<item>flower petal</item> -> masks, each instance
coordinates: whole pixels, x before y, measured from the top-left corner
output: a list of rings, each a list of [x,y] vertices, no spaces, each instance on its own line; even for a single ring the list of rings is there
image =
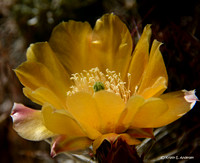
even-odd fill
[[[69,115],[62,113],[58,112],[58,110],[55,110],[51,105],[45,104],[44,106],[43,104],[42,113],[43,117],[45,126],[51,131],[54,133],[59,134],[61,134],[69,136],[85,136],[85,135],[80,127]]]
[[[90,57],[92,53],[90,51],[89,42],[90,44],[92,30],[90,25],[86,22],[82,23],[83,22],[76,22],[72,20],[68,22],[64,22],[55,27],[51,36],[49,43],[51,47],[56,54],[58,58],[65,68],[69,73],[78,73],[90,66],[88,63],[90,61]],[[91,67],[87,68],[90,69]]]
[[[94,94],[94,98],[96,102],[97,106],[99,110],[99,114],[102,120],[101,129],[101,133],[105,133],[114,132],[115,128],[116,128],[117,122],[121,113],[125,107],[125,105],[124,101],[121,99],[122,98],[114,93],[109,92],[105,91],[99,91]]]
[[[62,88],[66,90],[67,89],[71,86],[72,82],[71,83],[70,77],[66,70],[64,68],[61,63],[57,58],[55,53],[53,52],[51,48],[47,42],[43,42],[41,43],[31,44],[27,51],[27,60],[30,61],[34,62],[38,62],[42,64],[51,72],[58,83],[58,84],[62,86]]]
[[[149,62],[145,70],[145,72],[140,85],[137,93],[141,95],[145,98],[149,98],[153,96],[157,96],[163,93],[166,88],[167,88],[168,77],[167,73],[163,59],[162,55],[159,49],[161,44],[161,43],[155,40],[154,41],[151,50],[150,55]]]
[[[97,106],[96,107],[96,103],[92,96],[88,93],[83,92],[79,92],[67,97],[67,104],[66,102],[69,111],[80,123],[84,123],[84,124],[92,127],[95,129],[99,130],[100,126],[100,119]]]
[[[162,77],[158,77],[156,81],[155,81],[151,87],[147,87],[142,93],[138,92],[138,94],[139,94],[146,98],[149,98],[154,96],[155,97],[163,93],[167,88],[167,82],[166,78]]]
[[[154,128],[154,124],[151,124],[155,121],[162,116],[163,113],[167,111],[168,107],[168,106],[164,101],[159,98],[150,98],[146,100],[145,100],[144,104],[139,108],[135,115],[131,124],[130,128]]]
[[[61,99],[59,103],[63,101],[63,105],[65,102],[65,98],[67,90],[68,90],[72,83],[69,77],[69,75],[56,57],[52,50],[47,42],[43,42],[45,43],[39,43],[33,44],[28,48],[27,53],[27,61],[19,66],[15,71],[19,79],[22,83],[25,86],[29,88],[29,97],[31,92],[30,90],[34,91],[39,88],[42,87],[52,92],[51,95],[52,97],[52,93],[57,96]],[[43,99],[42,104],[48,101],[45,101],[45,97],[42,97]],[[37,92],[34,92],[36,98],[38,91],[35,91]],[[40,92],[38,96],[44,96]],[[41,101],[36,101],[40,103],[41,105]]]
[[[51,156],[54,157],[59,153],[64,152],[68,152],[79,151],[87,148],[92,144],[92,140],[91,140],[86,137],[66,137],[65,135],[61,135],[59,136],[53,141],[51,149]]]
[[[91,62],[95,62],[95,60],[99,60],[98,67],[102,70],[103,70],[107,69],[116,71],[117,73],[121,73],[122,79],[123,81],[126,77],[129,64],[131,58],[132,48],[132,38],[130,33],[128,29],[124,23],[117,16],[112,13],[113,14],[106,14],[99,19],[97,21],[95,25],[92,37],[92,44],[91,44],[94,56],[95,56]]]
[[[169,109],[165,112],[158,118],[152,123],[153,127],[160,127],[168,124],[180,118],[181,117],[191,109],[192,109],[198,99],[195,95],[195,91],[188,91],[184,90],[182,91],[178,91],[164,94],[159,97],[168,105]]]
[[[147,25],[144,29],[142,34],[134,50],[133,55],[129,69],[128,73],[132,74],[131,79],[131,88],[130,88],[133,93],[137,90],[134,89],[140,84],[140,80],[141,80],[143,74],[148,62],[149,54],[149,48],[151,33],[151,26],[149,25]]]
[[[52,104],[56,109],[65,109],[66,107],[63,103],[52,91],[48,89],[43,87],[37,88],[37,89],[33,91],[29,88],[28,87],[24,87],[23,89],[23,93],[30,99],[34,102],[40,105],[42,105],[47,102],[48,103]]]
[[[14,125],[13,126],[16,132],[22,137],[29,140],[39,141],[53,136],[55,135],[44,126],[42,118],[41,111],[35,110],[32,109],[25,106],[24,105],[15,103],[12,110],[11,117],[12,115]]]
[[[79,122],[78,120],[69,113],[67,111],[63,112],[59,112],[61,111],[55,109],[51,106],[47,104],[45,105],[43,105],[42,111],[45,124],[46,127],[51,131],[55,133],[70,136],[74,135],[75,136],[85,136],[87,135],[90,139],[94,139],[101,135],[96,129],[84,123]]]
[[[144,104],[145,100],[142,96],[134,95],[136,96],[132,96],[128,101],[125,108],[121,114],[117,124],[116,131],[117,133],[121,133],[127,130],[131,124],[136,113],[140,107],[141,106]]]
[[[122,75],[122,79],[126,75],[127,69],[130,61],[132,48],[132,39],[130,33],[127,28],[125,24],[116,16],[112,14],[106,14],[101,18],[97,21],[93,32],[90,25],[86,22],[83,23],[81,22],[70,21],[66,23],[62,23],[55,28],[50,39],[49,43],[53,50],[57,55],[59,59],[67,70],[71,73],[79,73],[83,70],[88,70],[95,67],[99,67],[101,71],[105,71],[107,69],[114,70],[118,73],[119,71]]]
[[[35,90],[41,87],[42,87],[46,88],[50,90],[59,97],[61,102],[63,102],[63,105],[65,105],[67,88],[62,85],[61,86],[59,81],[54,78],[54,75],[42,64],[38,62],[31,61],[27,61],[22,64],[16,69],[15,70],[16,74],[21,82],[24,86],[29,88],[34,91]],[[46,95],[44,95],[43,99],[45,99]]]

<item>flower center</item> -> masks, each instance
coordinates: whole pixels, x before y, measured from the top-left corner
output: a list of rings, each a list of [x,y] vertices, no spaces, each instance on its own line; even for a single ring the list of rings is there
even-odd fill
[[[94,92],[101,91],[99,90],[104,90],[105,88],[103,83],[101,82],[95,82],[94,86],[93,87]]]
[[[82,92],[86,92],[92,94],[101,90],[106,90],[106,91],[114,93],[120,96],[126,103],[130,95],[131,91],[130,90],[130,82],[131,74],[128,73],[127,76],[128,81],[127,83],[123,81],[122,81],[120,73],[117,74],[115,71],[111,71],[108,69],[106,69],[106,73],[105,74],[99,70],[100,69],[96,67],[89,70],[88,71],[84,70],[83,71],[82,73],[78,73],[72,74],[72,76],[70,79],[74,81],[74,85],[70,86],[71,90],[67,92],[67,95],[71,95],[77,92],[84,91]]]

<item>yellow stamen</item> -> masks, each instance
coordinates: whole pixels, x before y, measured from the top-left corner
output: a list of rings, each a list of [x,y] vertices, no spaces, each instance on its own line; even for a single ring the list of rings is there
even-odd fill
[[[123,81],[122,81],[120,73],[116,74],[116,72],[115,71],[111,71],[108,69],[106,69],[106,74],[105,74],[99,70],[100,69],[96,67],[89,70],[90,71],[83,70],[83,73],[78,73],[72,74],[72,76],[70,79],[74,81],[74,85],[70,87],[72,89],[66,93],[68,94],[66,95],[70,95],[80,91],[85,92],[92,94],[96,92],[101,90],[105,90],[116,94],[120,96],[126,103],[129,98],[131,93],[130,88],[131,74],[128,73],[127,76],[128,81],[127,83]]]

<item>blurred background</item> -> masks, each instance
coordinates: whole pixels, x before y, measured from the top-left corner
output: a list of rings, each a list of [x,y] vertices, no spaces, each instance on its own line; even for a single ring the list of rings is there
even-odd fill
[[[12,70],[26,59],[25,55],[27,47],[32,43],[43,41],[48,41],[52,30],[56,25],[63,21],[67,21],[71,19],[78,21],[88,21],[93,27],[97,18],[100,18],[103,14],[113,12],[122,19],[129,29],[133,37],[135,45],[143,28],[146,24],[152,24],[153,35],[151,39],[156,39],[164,43],[161,48],[169,76],[169,86],[167,91],[172,91],[184,89],[190,90],[196,88],[198,96],[200,89],[200,0],[191,0],[189,1],[183,0],[91,0],[0,0],[0,163],[47,162],[62,162],[66,160],[66,156],[58,156],[52,159],[49,155],[49,145],[45,142],[33,142],[25,140],[18,136],[12,128],[12,120],[10,116],[11,109],[14,102],[22,103],[31,107],[38,107],[22,95],[22,87]],[[147,162],[191,162],[200,160],[200,105],[198,102],[191,111],[180,119],[169,125],[156,131],[156,141],[149,141],[138,150]],[[193,160],[160,160],[160,156],[194,156]]]

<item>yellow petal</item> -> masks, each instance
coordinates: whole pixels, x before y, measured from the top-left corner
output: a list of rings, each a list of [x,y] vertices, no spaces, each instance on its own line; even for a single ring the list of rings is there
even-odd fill
[[[84,125],[84,127],[89,127],[94,129],[90,131],[93,132],[90,134],[94,135],[95,130],[98,130],[99,132],[100,128],[100,119],[98,109],[96,105],[96,103],[94,99],[90,94],[83,92],[79,92],[77,93],[67,97],[67,106],[70,113],[74,116],[76,120],[78,120],[81,125]],[[95,132],[99,133],[97,131]]]
[[[11,115],[13,119],[13,127],[18,134],[22,137],[29,140],[38,141],[43,140],[50,137],[54,136],[54,133],[53,133],[46,128],[43,123],[42,114],[41,116],[41,111],[34,110],[30,108],[23,106],[25,105],[15,103],[13,107]]]
[[[195,91],[188,91],[184,90],[182,91],[178,91],[164,94],[159,97],[168,105],[169,109],[153,122],[153,126],[156,127],[160,127],[168,124],[180,118],[181,117],[191,109],[192,109],[198,99],[195,95]]]
[[[64,135],[60,135],[62,136],[59,136],[54,140],[53,141],[51,149],[51,156],[54,157],[59,153],[64,152],[70,152],[83,150],[87,148],[92,144],[92,140],[91,140],[86,137],[67,137]]]
[[[90,138],[90,139],[94,139],[101,135],[96,129],[84,123],[82,123],[78,121],[71,115],[66,111],[66,113],[64,112],[59,112],[59,110],[55,110],[52,106],[45,104],[47,105],[43,105],[42,111],[45,124],[46,127],[51,131],[58,134],[61,134],[69,136],[86,136]]]
[[[126,131],[129,127],[132,122],[134,117],[136,113],[140,107],[140,106],[144,104],[145,100],[142,96],[139,96],[135,95],[137,96],[132,96],[128,101],[126,105],[126,107],[121,114],[117,124],[116,132],[119,133]]]
[[[167,82],[166,78],[162,77],[160,77],[153,83],[154,84],[150,86],[152,87],[148,87],[145,89],[144,90],[142,93],[138,92],[138,94],[139,94],[146,98],[149,98],[154,96],[154,97],[158,96],[164,92],[167,88]]]
[[[79,92],[77,93],[67,97],[67,106],[69,111],[79,122],[83,122],[97,129],[99,129],[100,121],[99,114],[96,105],[95,101],[92,96],[92,95],[89,94],[84,92]]]
[[[101,133],[105,133],[114,132],[115,128],[116,128],[117,122],[121,113],[125,107],[125,103],[124,102],[121,98],[121,97],[113,93],[105,91],[99,91],[94,94],[94,98],[96,102],[97,106],[99,110],[99,114],[102,120],[101,123]]]
[[[81,70],[87,69],[87,67],[91,68],[89,64],[88,65],[88,61],[90,61],[90,57],[92,54],[90,50],[89,44],[91,40],[91,36],[92,30],[90,25],[86,22],[82,23],[83,22],[76,22],[72,20],[68,22],[64,22],[55,27],[51,36],[49,43],[51,47],[56,54],[56,55],[65,68],[69,73],[78,73],[83,71]]]
[[[53,80],[52,74],[48,71],[48,69],[41,64],[39,63],[28,61],[27,61],[22,64],[16,69],[15,68],[15,72],[21,82],[24,86],[28,87],[33,90],[34,90],[42,86],[45,87],[45,86],[50,88],[49,83],[45,82],[47,83],[43,82],[49,78],[51,80]]]
[[[48,89],[52,91],[59,99],[65,103],[66,97],[67,88],[62,85],[60,85],[60,83],[55,77],[54,79],[54,74],[53,74],[42,64],[38,62],[31,61],[27,61],[22,64],[16,69],[15,70],[16,74],[21,82],[24,86],[29,88],[34,91],[35,90],[41,87],[47,88]],[[46,96],[45,94],[43,98],[47,97]]]
[[[52,50],[48,43],[47,42],[43,42],[41,43],[31,44],[27,51],[27,60],[30,61],[34,62],[38,62],[42,64],[53,74],[54,78],[58,84],[62,86],[62,88],[66,90],[67,89],[71,86],[72,82],[71,83],[70,77],[66,70],[64,68],[61,63],[56,56],[56,55]]]
[[[162,100],[158,98],[148,98],[143,105],[139,108],[134,117],[132,123],[130,127],[133,128],[154,128],[154,126],[153,122],[162,116],[163,113],[167,111],[168,107],[168,105]]]
[[[98,60],[98,67],[104,71],[107,67],[109,70],[113,70],[117,72],[117,73],[121,73],[122,79],[123,81],[127,74],[127,71],[131,57],[132,49],[132,40],[131,35],[128,29],[124,23],[117,16],[113,14],[106,14],[99,19],[98,19],[95,25],[92,37],[92,42],[91,42],[93,59],[92,62],[97,62],[94,60]]]
[[[23,89],[23,93],[30,99],[34,102],[40,105],[43,105],[44,103],[48,103],[52,105],[57,109],[64,109],[66,108],[65,103],[58,98],[52,91],[46,88],[42,87],[39,88],[35,90],[34,91],[27,87],[24,87]]]
[[[67,135],[68,136],[85,136],[85,135],[79,125],[70,117],[68,115],[62,114],[57,111],[51,106],[46,104],[46,105],[43,106],[42,110],[43,120],[44,118],[44,123],[47,128],[54,133],[59,134]]]
[[[135,89],[139,84],[145,69],[148,62],[149,54],[149,47],[151,34],[151,32],[152,34],[150,25],[147,25],[144,29],[144,30],[134,50],[133,55],[129,69],[129,71],[128,71],[131,75],[131,91],[134,92],[135,92]]]
[[[99,67],[103,72],[107,69],[114,70],[118,73],[119,71],[122,75],[122,79],[126,75],[127,69],[130,61],[132,48],[132,39],[130,34],[125,24],[116,16],[112,14],[106,14],[101,18],[97,21],[93,32],[90,25],[86,22],[83,23],[81,22],[70,21],[66,23],[62,23],[55,28],[50,39],[49,43],[53,50],[57,55],[59,59],[67,70],[71,73],[79,73],[83,70],[88,70],[95,67]]]
[[[167,87],[168,76],[167,73],[163,59],[162,55],[159,49],[161,44],[161,43],[155,40],[154,41],[151,50],[150,55],[149,62],[145,70],[145,72],[141,82],[141,84],[137,93],[141,95],[145,98],[148,98],[153,96],[157,96],[163,93],[164,91]]]

